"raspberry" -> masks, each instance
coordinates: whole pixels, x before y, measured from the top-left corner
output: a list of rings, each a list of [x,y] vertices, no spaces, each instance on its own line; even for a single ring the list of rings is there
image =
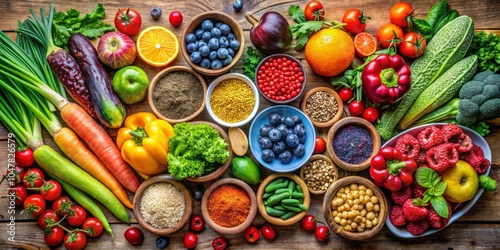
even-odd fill
[[[413,135],[407,133],[398,138],[394,147],[400,151],[408,156],[408,158],[413,159],[417,157],[420,151],[420,147],[419,142]]]
[[[458,137],[463,133],[463,130],[456,124],[445,124],[441,129],[443,136],[444,142],[457,142]]]
[[[476,171],[481,174],[485,173],[488,169],[490,165],[490,161],[488,159],[484,158],[484,153],[482,149],[478,146],[477,145],[473,145],[472,149],[468,152],[467,153],[463,153],[460,155],[460,159],[462,159],[468,162],[471,166],[475,168]]]
[[[426,190],[426,188],[422,187],[415,179],[412,184],[410,186],[411,189],[413,194],[413,198],[423,198],[423,195]]]
[[[411,233],[412,235],[417,236],[421,235],[426,232],[429,228],[429,223],[426,221],[428,220],[420,220],[422,221],[414,222],[409,222],[407,225],[407,231]]]
[[[449,202],[447,202],[448,209],[449,213],[447,218],[444,218],[437,214],[437,212],[431,207],[429,207],[429,214],[428,212],[427,220],[432,227],[436,229],[441,229],[445,227],[448,223],[451,217],[452,211],[451,206]]]
[[[406,200],[402,207],[403,207],[403,210],[404,216],[408,221],[415,222],[422,220],[428,215],[428,210],[425,205],[421,199],[417,198],[418,199],[410,199]]]
[[[390,213],[389,217],[391,222],[394,226],[401,226],[405,225],[407,221],[406,220],[403,214],[403,208],[399,205],[394,205],[391,210]]]
[[[426,160],[426,151],[428,150],[421,149],[419,154],[418,155],[415,159],[415,160],[417,164],[418,165],[424,163],[426,164],[427,163]]]
[[[429,149],[433,147],[442,143],[443,141],[443,135],[440,129],[435,126],[429,126],[423,130],[418,133],[417,138],[419,142],[421,149]]]
[[[463,133],[459,136],[459,137],[456,143],[455,141],[454,144],[456,148],[459,153],[469,152],[472,148],[474,145],[471,139],[467,134]]]
[[[391,196],[395,203],[401,205],[403,205],[406,200],[412,198],[412,192],[409,186],[408,187],[404,187],[398,191],[391,191]]]
[[[438,172],[442,171],[446,169],[455,165],[458,161],[459,157],[458,152],[455,147],[452,143],[444,143],[429,149],[426,153],[426,160],[429,167]]]

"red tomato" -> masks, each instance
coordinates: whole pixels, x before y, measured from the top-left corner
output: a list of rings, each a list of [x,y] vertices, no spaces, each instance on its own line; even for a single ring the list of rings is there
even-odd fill
[[[424,52],[426,48],[426,39],[422,36],[419,34],[415,32],[408,32],[403,38],[401,43],[399,47],[399,52],[404,56],[410,58],[416,58],[422,55]]]
[[[22,207],[24,208],[23,212],[27,213],[36,217],[44,212],[46,207],[46,203],[42,196],[37,194],[35,194],[28,196],[25,200]]]
[[[313,215],[307,214],[309,215],[305,215],[301,221],[301,224],[303,228],[307,231],[311,232],[316,229],[317,223],[317,218]]]
[[[16,184],[14,188],[15,188],[15,205],[17,206],[22,205],[24,201],[28,196],[28,192],[24,185],[20,184]],[[13,192],[11,191],[10,191],[8,192]]]
[[[244,235],[245,238],[248,242],[253,243],[259,240],[260,238],[260,234],[258,228],[254,226],[251,226],[245,230]]]
[[[86,219],[87,215],[86,210],[82,207],[78,205],[77,206],[73,206],[72,209],[73,213],[66,218],[67,221],[71,226],[78,227],[82,225]]]
[[[22,167],[29,167],[34,164],[35,161],[33,155],[33,150],[30,148],[24,148],[26,149],[21,149],[16,151],[15,154],[15,160],[18,165]]]
[[[38,224],[41,229],[45,230],[48,224],[54,223],[59,221],[59,217],[55,212],[55,211],[51,209],[46,209],[38,218]]]
[[[45,177],[43,172],[38,168],[31,168],[24,174],[23,181],[25,187],[30,188],[36,188],[41,187],[44,183],[44,179]]]
[[[72,208],[74,204],[71,201],[67,196],[61,196],[54,201],[52,205],[52,209],[59,215],[61,216],[68,215],[71,213]]]
[[[307,21],[324,20],[324,16],[325,12],[323,8],[323,6],[321,2],[314,0],[310,0],[306,5],[304,9],[304,14]]]
[[[114,21],[115,26],[117,30],[129,36],[133,36],[139,33],[142,23],[142,18],[138,11],[134,9],[130,8],[122,8],[116,13]]]
[[[96,237],[100,236],[103,232],[103,226],[102,222],[98,219],[93,217],[90,217],[85,220],[82,226],[82,229],[90,232],[84,232],[87,236]]]
[[[177,27],[181,25],[183,21],[183,16],[181,12],[177,11],[172,11],[169,16],[169,21],[172,26]]]
[[[324,139],[320,136],[316,136],[315,143],[315,145],[313,153],[316,154],[320,154],[324,152],[326,147],[326,143]]]
[[[133,245],[137,245],[142,243],[144,237],[142,232],[139,228],[135,227],[130,227],[124,232],[124,236],[127,241],[131,244]]]
[[[362,32],[365,31],[366,25],[366,20],[372,18],[363,15],[363,10],[355,9],[350,9],[345,12],[345,13],[342,19],[342,23],[346,23],[346,25],[342,27],[347,31],[352,34],[357,34]]]
[[[368,121],[372,123],[373,123],[378,120],[379,114],[378,110],[372,107],[369,107],[365,109],[363,113],[363,118]]]
[[[225,238],[221,237],[216,237],[212,242],[212,246],[214,250],[222,250],[226,249],[229,245],[229,240]]]
[[[379,43],[381,47],[387,48],[390,46],[398,46],[400,43],[403,36],[403,30],[398,26],[392,23],[387,23],[383,25],[377,30],[377,32],[376,36]]]
[[[198,240],[198,239],[197,235],[191,232],[189,232],[185,234],[183,238],[183,245],[188,249],[192,249],[196,247]]]
[[[403,2],[398,2],[392,6],[390,10],[389,17],[391,22],[403,28],[408,26],[408,21],[413,15],[413,8],[409,3]]]
[[[204,228],[205,223],[202,217],[198,215],[193,215],[191,218],[189,226],[192,231],[197,232],[201,232]]]
[[[343,88],[338,92],[339,96],[343,102],[348,102],[353,96],[353,91],[349,88]]]
[[[64,238],[64,247],[69,250],[79,250],[83,249],[86,245],[87,241],[86,237],[84,233],[80,231],[76,231],[78,232],[72,232],[67,234]]]
[[[362,115],[365,107],[364,106],[364,102],[362,101],[358,102],[355,100],[353,100],[349,105],[349,110],[352,116],[358,116]]]
[[[52,246],[54,246],[58,245],[63,242],[64,236],[64,230],[59,226],[53,226],[49,231],[44,234],[44,239],[47,245]]]
[[[62,192],[62,187],[60,183],[55,180],[49,180],[48,182],[47,180],[40,191],[40,193],[45,200],[52,201],[56,200],[57,198],[61,196]]]
[[[267,223],[263,226],[262,225],[261,232],[263,237],[268,240],[274,240],[276,237],[276,231],[274,227],[271,224]]]
[[[322,241],[323,242],[328,240],[329,234],[329,230],[327,226],[323,225],[319,226],[318,226],[315,231],[315,236],[318,241]]]

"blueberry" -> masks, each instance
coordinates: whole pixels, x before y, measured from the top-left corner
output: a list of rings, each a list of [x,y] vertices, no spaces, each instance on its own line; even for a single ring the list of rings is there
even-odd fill
[[[279,154],[285,150],[285,143],[282,141],[277,141],[279,142],[275,142],[272,146],[272,149],[275,154]]]
[[[291,117],[293,118],[291,119],[293,119],[295,124],[302,123],[302,122],[299,116],[295,115]]]
[[[281,163],[285,164],[290,163],[293,157],[292,153],[291,153],[287,150],[286,150],[281,153],[280,153],[278,157],[281,162]]]
[[[274,152],[270,149],[264,149],[262,152],[262,160],[264,160],[266,162],[272,162],[275,156]]]
[[[209,52],[208,58],[212,61],[213,61],[217,59],[217,51],[213,50]]]
[[[202,58],[200,54],[200,52],[196,51],[190,54],[190,58],[192,62],[197,64],[198,63],[200,62]]]
[[[200,63],[200,66],[203,68],[209,69],[211,65],[211,61],[207,58],[203,58]]]
[[[217,50],[219,47],[219,43],[217,38],[212,37],[208,42],[208,45],[211,50]]]
[[[281,140],[284,140],[288,134],[288,129],[286,125],[284,124],[280,124],[275,128],[279,130],[277,131],[280,131],[281,135]]]
[[[274,128],[272,128],[269,132],[268,136],[271,141],[276,142],[280,140],[281,138],[281,134],[278,129]]]
[[[150,11],[150,13],[151,17],[155,20],[157,20],[161,17],[162,13],[162,12],[161,8],[157,7],[153,7]]]
[[[218,38],[222,35],[221,34],[220,30],[216,27],[214,27],[213,29],[212,27],[211,34],[213,38]]]
[[[212,37],[211,38],[211,33],[209,31],[205,31],[202,36],[202,40],[206,42],[208,42]]]
[[[207,19],[203,21],[201,25],[201,28],[206,31],[210,31],[214,26],[213,22],[210,20]]]
[[[221,22],[216,22],[215,25],[215,27],[219,29],[220,27],[223,23]]]
[[[300,158],[301,157],[305,154],[305,146],[304,148],[303,144],[299,144],[294,148],[292,149],[293,153],[295,156]]]
[[[236,38],[234,34],[235,33],[230,33],[227,35],[227,39],[230,41],[237,39]]]
[[[228,52],[226,48],[220,48],[217,50],[217,54],[218,58],[223,59],[227,57],[228,56]]]
[[[288,133],[286,134],[291,134],[295,133],[293,129],[294,128],[288,128]],[[285,124],[285,126],[286,126],[286,125]]]
[[[201,38],[202,40],[202,34],[203,36],[204,30],[202,29],[198,29],[195,31],[195,35],[196,39],[200,40]]]
[[[222,35],[228,35],[231,31],[230,27],[226,24],[222,24],[219,28],[221,32]]]
[[[269,132],[272,128],[271,126],[267,124],[263,124],[263,126],[262,124],[259,130],[260,136],[265,136],[267,137],[269,133]]]
[[[237,51],[240,47],[240,42],[237,40],[230,40],[230,46],[233,50]]]
[[[156,247],[159,249],[164,249],[168,247],[170,242],[170,239],[166,236],[159,236],[156,240]]]
[[[198,41],[196,49],[198,50],[199,48],[205,45],[207,45],[207,43],[205,41],[201,40],[199,41]]]
[[[229,48],[227,48],[228,54],[229,56],[234,57],[235,53],[233,49]]]
[[[186,50],[190,53],[194,52],[195,50],[196,52],[197,47],[196,43],[188,43],[186,46]]]
[[[217,59],[211,62],[211,68],[214,69],[219,69],[223,67],[221,66],[223,66],[221,61]]]
[[[299,136],[304,135],[306,132],[305,126],[304,125],[300,123],[301,124],[296,124],[294,128],[294,133],[298,135]]]
[[[302,136],[298,136],[299,138],[299,143],[304,143],[306,139],[306,135],[304,133]]]
[[[201,56],[204,57],[208,56],[208,55],[210,51],[210,49],[208,45],[204,45],[202,46],[197,50],[199,51]]]
[[[185,38],[186,42],[186,43],[190,44],[188,43],[193,43],[197,40],[195,34],[191,33],[190,33],[188,34],[187,34]]]
[[[288,134],[286,138],[286,144],[287,146],[292,148],[296,147],[299,143],[299,139],[298,135],[293,133],[294,134]]]
[[[229,65],[232,61],[233,58],[231,57],[233,56],[227,55],[227,57],[222,60],[223,65],[225,66]]]
[[[261,148],[262,149],[271,149],[273,145],[273,144],[269,137],[267,137],[261,136],[263,137],[259,137],[258,141]]]
[[[243,4],[241,0],[235,0],[233,3],[233,9],[237,12],[238,12],[243,8]]]
[[[294,123],[293,119],[289,116],[288,116],[284,117],[284,118],[283,122],[287,127],[292,128],[294,127]]]
[[[281,116],[279,114],[275,113],[269,116],[269,125],[273,127],[277,127],[280,123],[281,125]]]
[[[222,48],[228,48],[229,46],[229,42],[226,36],[223,36],[219,37],[219,46]]]

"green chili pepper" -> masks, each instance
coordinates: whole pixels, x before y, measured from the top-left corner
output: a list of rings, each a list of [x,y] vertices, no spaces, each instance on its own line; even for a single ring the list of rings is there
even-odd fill
[[[445,0],[441,0],[441,1],[432,6],[425,19],[432,28],[434,28],[439,19],[448,11],[449,5],[447,1]]]
[[[442,16],[438,21],[434,27],[434,33],[436,33],[443,27],[448,23],[450,22],[459,16],[459,15],[458,11],[454,10],[448,10],[445,15]]]
[[[268,206],[266,206],[266,213],[269,215],[278,217],[283,215],[287,212],[279,210],[278,210]]]
[[[281,216],[281,219],[286,220],[290,218],[296,214],[296,212],[290,211],[286,213]]]
[[[423,36],[424,36],[427,41],[430,41],[433,35],[433,30],[432,28],[426,20],[414,18],[413,20],[412,18],[412,25],[413,29],[417,31]]]

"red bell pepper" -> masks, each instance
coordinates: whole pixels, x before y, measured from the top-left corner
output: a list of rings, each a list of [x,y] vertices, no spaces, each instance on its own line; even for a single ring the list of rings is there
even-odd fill
[[[390,190],[394,191],[398,191],[404,186],[409,186],[413,181],[413,174],[417,168],[417,164],[413,159],[409,159],[407,155],[402,153],[397,149],[390,147],[382,147],[378,154],[371,158],[370,175],[377,186],[385,187]]]
[[[363,89],[366,96],[375,103],[386,104],[393,104],[399,101],[411,88],[411,71],[409,66],[407,65],[402,57],[398,55],[393,55],[381,54],[365,66],[361,76]]]

